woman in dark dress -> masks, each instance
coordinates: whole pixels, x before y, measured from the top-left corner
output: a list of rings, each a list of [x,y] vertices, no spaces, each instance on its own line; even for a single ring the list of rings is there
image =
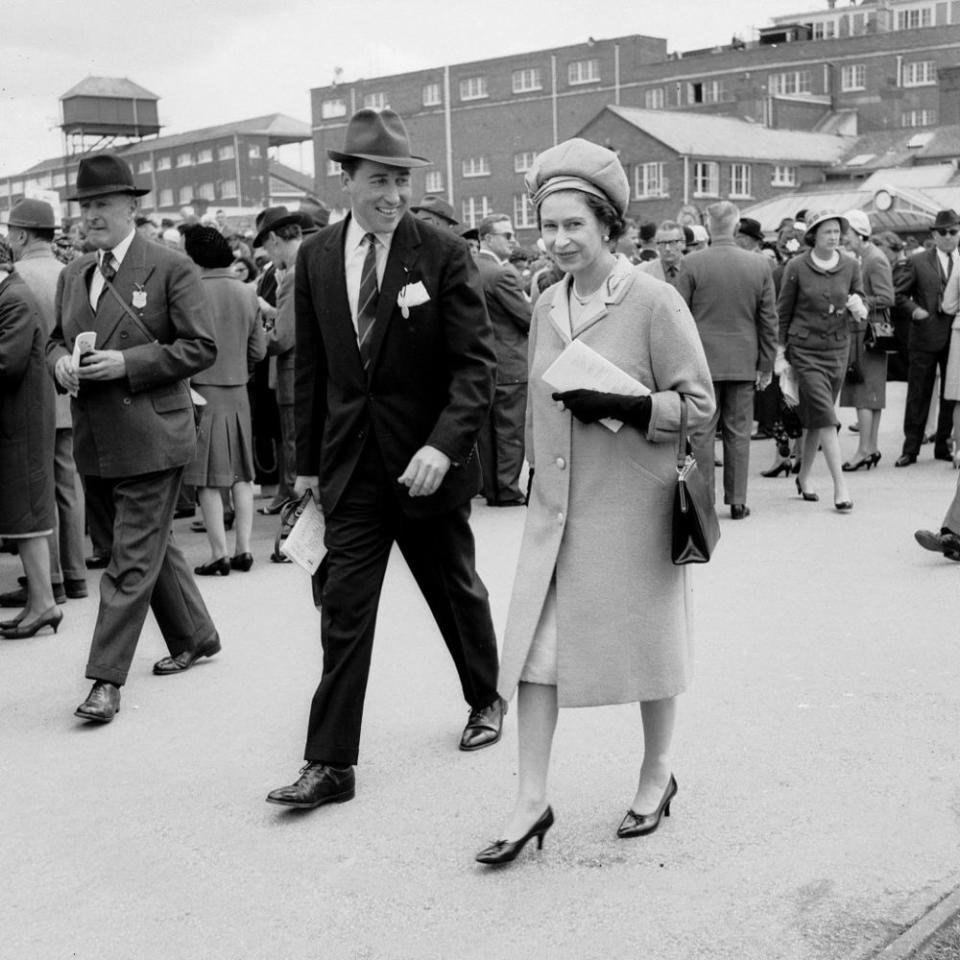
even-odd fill
[[[809,478],[818,449],[822,449],[834,486],[834,505],[839,512],[849,512],[853,508],[842,467],[835,406],[847,368],[851,315],[861,320],[867,316],[858,261],[840,251],[841,236],[850,228],[847,220],[831,211],[822,211],[810,219],[804,238],[809,249],[789,262],[785,267],[778,299],[780,342],[784,347],[786,360],[798,380],[799,403],[798,412],[804,430],[800,471],[796,481],[798,493],[805,501],[816,501],[820,497],[809,489]]]
[[[56,632],[63,615],[55,603],[51,583],[48,538],[55,525],[54,487],[52,470],[55,432],[54,393],[44,360],[45,338],[38,308],[23,280],[12,272],[12,256],[8,245],[0,238],[0,538],[15,541],[27,580],[27,605],[16,618],[0,622],[0,635],[5,639],[29,638],[48,625]]]

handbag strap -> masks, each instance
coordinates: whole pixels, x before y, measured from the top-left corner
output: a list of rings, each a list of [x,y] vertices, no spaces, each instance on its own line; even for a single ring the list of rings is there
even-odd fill
[[[677,390],[680,401],[680,429],[678,437],[677,460],[677,469],[682,470],[686,461],[687,451],[687,408],[685,396]]]
[[[107,289],[111,292],[125,313],[146,337],[150,343],[154,343],[158,342],[158,338],[153,334],[137,316],[121,296],[109,279],[104,278],[104,282]]]

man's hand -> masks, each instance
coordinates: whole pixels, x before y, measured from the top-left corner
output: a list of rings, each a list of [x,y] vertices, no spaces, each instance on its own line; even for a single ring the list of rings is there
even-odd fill
[[[120,379],[126,376],[126,367],[123,352],[116,350],[93,350],[83,355],[77,374],[81,380],[111,380]]]
[[[409,496],[428,496],[436,492],[451,465],[450,458],[434,447],[427,445],[416,452],[404,472],[398,479],[399,483],[409,487]]]
[[[312,491],[313,496],[318,505],[320,504],[319,489],[319,480],[318,476],[306,476],[296,475],[293,492],[297,498],[301,498],[307,490]]]
[[[927,319],[930,315],[928,311],[921,307],[917,307],[912,313],[911,316],[914,321],[921,321]]]
[[[757,375],[756,380],[756,390],[761,392],[767,388],[772,381],[773,375],[772,371],[764,372],[760,371]]]
[[[57,361],[55,368],[55,376],[59,385],[71,395],[76,396],[79,389],[79,379],[70,355],[63,355]]]

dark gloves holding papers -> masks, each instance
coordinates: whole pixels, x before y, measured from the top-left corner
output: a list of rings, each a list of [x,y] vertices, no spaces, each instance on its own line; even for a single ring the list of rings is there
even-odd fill
[[[600,392],[587,389],[578,389],[551,394],[554,400],[563,402],[566,408],[581,422],[588,424],[607,418],[615,419],[632,426],[643,433],[647,430],[651,418],[652,402],[650,395],[638,396],[630,396]]]

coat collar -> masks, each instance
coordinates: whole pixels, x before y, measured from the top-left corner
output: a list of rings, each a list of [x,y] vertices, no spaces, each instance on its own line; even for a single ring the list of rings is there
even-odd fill
[[[132,306],[132,295],[135,288],[143,287],[155,267],[155,263],[148,263],[148,254],[151,242],[136,233],[113,281],[113,285],[122,300],[140,316],[143,311]],[[105,288],[94,317],[93,328],[96,332],[98,344],[104,344],[108,342],[116,328],[126,315],[126,312],[113,294]],[[97,263],[95,255],[91,264],[82,271],[84,299],[88,302],[89,280],[91,269]]]
[[[633,284],[637,268],[623,255],[617,254],[615,263],[610,273],[603,282],[603,292],[601,297],[593,298],[579,319],[577,330],[572,331],[569,307],[569,300],[572,278],[569,274],[559,283],[555,285],[550,308],[550,320],[562,338],[567,342],[579,337],[607,315],[609,307],[620,302]]]

